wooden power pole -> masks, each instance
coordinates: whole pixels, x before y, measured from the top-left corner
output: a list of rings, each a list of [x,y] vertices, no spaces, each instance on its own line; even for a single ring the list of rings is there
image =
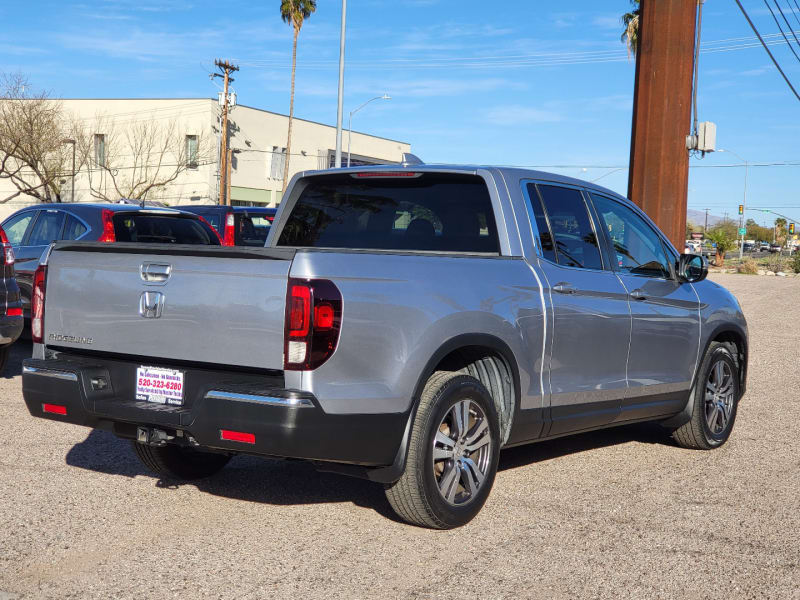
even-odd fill
[[[693,68],[698,0],[641,0],[641,10],[632,127],[628,197],[645,211],[665,233],[679,251],[684,250],[687,206],[689,154],[686,145],[686,136],[690,133]]]
[[[240,69],[227,61],[217,59],[214,64],[221,71],[213,75],[224,79],[223,101],[221,142],[220,151],[219,188],[219,204],[230,205],[230,155],[228,148],[229,129],[228,125],[229,83],[234,81],[230,74]]]

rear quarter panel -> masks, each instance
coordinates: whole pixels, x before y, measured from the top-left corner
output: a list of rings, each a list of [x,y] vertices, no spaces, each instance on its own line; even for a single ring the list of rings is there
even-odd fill
[[[541,377],[543,319],[540,289],[526,262],[522,259],[342,251],[300,251],[296,256],[290,273],[292,277],[324,278],[332,280],[343,293],[343,313],[340,339],[334,355],[320,368],[302,374],[302,388],[314,393],[326,411],[336,413],[405,412],[410,406],[415,388],[428,362],[440,347],[458,335],[476,333],[492,335],[506,344],[514,355],[520,374],[521,403],[523,408],[541,408]],[[533,333],[523,335],[525,329]]]

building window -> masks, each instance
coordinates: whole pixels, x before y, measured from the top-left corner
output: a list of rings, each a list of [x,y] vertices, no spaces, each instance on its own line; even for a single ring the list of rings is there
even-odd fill
[[[185,135],[186,164],[188,168],[197,168],[198,164],[198,135]]]
[[[95,162],[98,166],[102,167],[106,167],[106,157],[105,134],[95,134],[94,137]]]
[[[282,180],[284,176],[284,172],[286,163],[286,148],[281,148],[273,145],[271,156],[270,175],[270,179],[277,179]]]

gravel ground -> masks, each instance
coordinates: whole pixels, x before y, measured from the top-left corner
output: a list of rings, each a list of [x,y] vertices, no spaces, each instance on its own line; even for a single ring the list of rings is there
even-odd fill
[[[750,382],[730,443],[713,453],[678,449],[653,425],[632,426],[509,450],[501,455],[501,469],[486,507],[472,523],[456,531],[440,532],[410,527],[395,520],[379,485],[317,472],[305,464],[236,457],[219,476],[196,484],[175,485],[146,473],[126,443],[109,434],[30,418],[20,393],[20,359],[31,347],[21,344],[0,383],[0,600],[27,598],[388,598],[800,598],[800,402],[795,391],[800,373],[792,327],[800,317],[800,279],[714,275],[740,298],[749,322],[751,338]]]

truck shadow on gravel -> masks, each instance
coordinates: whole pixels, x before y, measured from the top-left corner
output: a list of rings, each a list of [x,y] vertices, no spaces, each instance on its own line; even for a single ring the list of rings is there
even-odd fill
[[[21,339],[12,344],[7,363],[2,372],[2,378],[7,379],[11,379],[22,374],[22,361],[27,358],[30,358],[32,354],[32,343],[30,339]]]
[[[278,505],[295,505],[349,502],[361,507],[370,509],[389,519],[399,522],[386,499],[381,485],[367,481],[329,473],[318,472],[310,464],[303,461],[265,459],[241,455],[234,457],[225,469],[211,478],[187,482],[161,478],[147,470],[134,454],[129,441],[120,439],[106,431],[92,430],[84,441],[72,447],[65,458],[68,465],[97,472],[130,477],[144,476],[154,479],[157,487],[168,490],[190,485],[203,492],[230,499]],[[669,436],[655,424],[639,424],[594,432],[509,449],[501,452],[499,470],[503,471],[533,465],[563,456],[629,442],[656,444],[670,444]]]

